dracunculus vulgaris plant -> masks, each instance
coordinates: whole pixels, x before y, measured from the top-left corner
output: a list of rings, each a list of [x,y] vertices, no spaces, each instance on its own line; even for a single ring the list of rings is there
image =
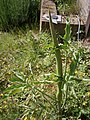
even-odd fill
[[[50,30],[52,38],[52,39],[54,43],[56,62],[56,70],[58,79],[57,82],[57,93],[58,109],[58,120],[62,120],[62,114],[63,108],[66,102],[69,84],[67,83],[72,83],[73,81],[74,80],[79,82],[82,81],[86,81],[90,82],[90,79],[82,79],[75,77],[74,77],[76,69],[77,69],[80,62],[82,58],[83,54],[83,49],[78,47],[78,48],[75,49],[74,46],[71,45],[71,31],[69,19],[67,18],[66,26],[65,30],[65,34],[64,37],[62,37],[64,44],[60,46],[57,39],[53,23],[52,24],[52,20],[51,15],[49,10],[49,20]],[[64,50],[65,54],[65,63],[64,68],[63,70],[63,65],[64,63],[62,61],[62,49]],[[77,97],[74,89],[73,86],[71,86],[72,92],[75,98],[77,99]],[[68,64],[68,58],[70,58],[71,60],[69,65]],[[63,94],[65,94],[65,98],[63,101]],[[70,52],[72,53],[71,58],[70,57]],[[69,71],[68,69],[68,65],[69,67]],[[69,53],[68,51],[69,48]]]
[[[57,75],[59,79],[58,80],[57,94],[58,102],[58,106],[59,112],[58,114],[59,120],[63,119],[62,118],[62,110],[61,106],[62,102],[61,104],[62,100],[62,90],[63,80],[63,76],[62,63],[61,51],[60,50],[58,47],[58,43],[55,33],[53,26],[51,16],[49,11],[49,16],[50,22],[49,22],[50,24],[50,28],[52,37],[54,44],[55,49],[56,63]]]

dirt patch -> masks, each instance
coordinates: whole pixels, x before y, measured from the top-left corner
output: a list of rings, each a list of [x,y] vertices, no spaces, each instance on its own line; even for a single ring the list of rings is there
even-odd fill
[[[83,47],[84,47],[89,50],[90,53],[90,37],[87,38],[84,38],[82,43]]]

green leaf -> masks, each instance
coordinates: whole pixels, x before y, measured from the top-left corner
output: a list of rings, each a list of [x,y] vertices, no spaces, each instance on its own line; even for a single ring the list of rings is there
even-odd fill
[[[74,75],[76,68],[77,68],[80,61],[81,56],[80,58],[81,54],[79,50],[77,51],[79,52],[73,52],[72,63],[71,61],[70,68],[70,75]]]
[[[25,83],[25,80],[20,78],[20,77],[15,76],[11,78],[10,81],[13,82],[18,82]]]
[[[4,92],[6,93],[12,91],[14,89],[20,88],[21,87],[25,87],[27,85],[23,84],[18,84],[20,85],[13,85],[7,88],[6,88]]]
[[[73,75],[75,72],[76,66],[77,68],[77,63],[73,60],[70,65],[70,75]]]
[[[66,26],[65,30],[65,34],[63,40],[64,38],[65,42],[69,42],[67,41],[71,40],[71,31],[69,19],[67,18]]]
[[[12,90],[9,95],[10,96],[15,95],[15,94],[20,92],[24,89],[22,88],[18,88],[13,90]]]
[[[5,95],[1,98],[3,99],[7,99],[5,98],[9,97],[9,94],[4,94]]]
[[[13,71],[13,72],[17,79],[12,79],[12,81],[26,82],[25,81],[25,80],[24,76],[17,72]]]
[[[64,84],[64,88],[63,89],[66,94],[67,88],[67,84]]]
[[[74,80],[78,82],[84,81],[85,82],[90,82],[90,79],[81,78],[73,77],[75,76],[70,76],[69,80]]]
[[[77,99],[76,93],[75,92],[74,87],[71,87],[72,92],[73,96]]]
[[[66,120],[66,118],[62,118],[62,120]]]

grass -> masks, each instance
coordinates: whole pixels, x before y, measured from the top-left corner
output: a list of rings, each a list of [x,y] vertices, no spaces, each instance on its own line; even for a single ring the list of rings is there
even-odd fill
[[[51,70],[53,69],[48,67],[53,65],[51,63],[54,59],[52,54],[51,56],[49,49],[53,48],[52,47],[51,39],[49,35],[45,34],[43,34],[39,36],[39,40],[34,39],[33,34],[32,36],[32,31],[28,30],[24,32],[20,30],[16,33],[12,31],[12,32],[9,33],[5,32],[1,32],[0,35],[0,67],[1,65],[0,74],[0,85],[1,85],[0,89],[1,93],[2,91],[6,86],[7,88],[7,83],[9,79],[10,79],[12,75],[12,71],[17,71],[24,74],[28,77],[31,73],[30,68],[30,64],[31,66],[32,70],[36,77],[38,76],[36,75],[43,74],[45,71],[47,74],[49,70]],[[52,48],[48,48],[48,46],[50,47]],[[50,57],[51,59],[48,58]],[[44,63],[43,61],[44,58]]]
[[[34,60],[32,59],[35,59],[35,55],[34,53],[35,53],[33,49],[34,49],[33,46],[32,36],[29,34],[31,34],[29,30],[29,32],[25,34],[19,32],[18,34],[12,33],[13,34],[9,33],[1,33],[0,38],[0,64],[1,68],[0,73],[1,71],[1,75],[0,79],[2,83],[2,76],[3,78],[4,83],[5,81],[9,81],[7,80],[11,78],[9,77],[12,71],[12,70],[16,70],[24,72],[25,71],[27,70],[25,69],[29,62]],[[5,78],[6,80],[4,80]]]
[[[51,55],[49,50],[52,45],[51,40],[49,35],[45,34],[43,34],[39,36],[39,40],[34,39],[34,38],[32,35],[32,31],[27,30],[27,31],[24,32],[20,30],[16,33],[13,32],[13,31],[9,33],[5,32],[1,32],[0,35],[0,67],[1,65],[0,74],[0,93],[3,94],[3,91],[10,85],[9,81],[13,76],[13,71],[16,71],[25,76],[25,78],[32,80],[32,72],[34,75],[34,79],[39,80],[40,80],[44,77],[41,77],[42,75],[46,73],[46,74],[53,70],[54,66],[52,63],[54,59],[53,55]],[[18,100],[22,99],[21,98],[21,96],[23,100],[25,96],[21,95],[20,94],[20,99],[16,99],[19,97],[14,98],[14,104],[16,100],[17,101],[15,107],[13,104],[11,99],[6,100],[6,104],[3,104],[3,102],[0,103],[0,120],[11,120],[15,118],[15,119],[19,117],[21,113],[20,111],[23,111],[22,108],[17,106]],[[14,112],[13,108],[17,110],[16,114],[13,114]],[[5,115],[7,111],[7,116]],[[29,92],[25,93],[26,94]],[[44,59],[44,63],[43,61]],[[49,48],[48,47],[49,45]],[[50,58],[52,59],[49,59]],[[52,69],[51,67],[52,66]]]

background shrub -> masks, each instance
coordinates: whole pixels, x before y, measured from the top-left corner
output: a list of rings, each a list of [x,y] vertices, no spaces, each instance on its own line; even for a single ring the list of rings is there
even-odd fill
[[[39,0],[0,0],[0,29],[5,29],[10,25],[15,25],[13,26],[22,25],[20,24],[28,22],[29,24],[34,23],[36,22],[38,18],[38,13],[39,9],[38,5],[39,7]]]

